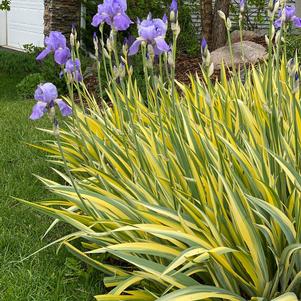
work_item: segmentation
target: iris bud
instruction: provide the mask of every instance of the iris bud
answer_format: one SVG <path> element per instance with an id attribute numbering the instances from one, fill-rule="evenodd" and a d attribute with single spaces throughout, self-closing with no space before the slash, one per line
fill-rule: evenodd
<path id="1" fill-rule="evenodd" d="M 113 50 L 112 46 L 113 46 L 110 38 L 108 38 L 106 43 L 107 49 L 109 52 L 112 52 L 112 48 Z"/>
<path id="2" fill-rule="evenodd" d="M 125 72 L 125 67 L 123 63 L 120 63 L 119 68 L 119 74 L 120 78 L 124 78 L 126 73 Z"/>
<path id="3" fill-rule="evenodd" d="M 268 47 L 270 43 L 270 40 L 268 36 L 266 34 L 265 36 L 265 42 Z"/>
<path id="4" fill-rule="evenodd" d="M 170 20 L 173 24 L 176 20 L 176 15 L 174 11 L 171 11 L 170 14 Z"/>
<path id="5" fill-rule="evenodd" d="M 73 33 L 71 31 L 70 38 L 70 44 L 72 48 L 75 46 L 75 37 Z"/>
<path id="6" fill-rule="evenodd" d="M 226 21 L 226 17 L 223 11 L 219 10 L 218 13 L 219 17 L 225 21 Z"/>

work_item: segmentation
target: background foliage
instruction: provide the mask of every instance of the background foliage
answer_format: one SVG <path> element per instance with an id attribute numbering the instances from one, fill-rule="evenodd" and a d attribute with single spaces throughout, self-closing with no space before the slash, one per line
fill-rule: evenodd
<path id="1" fill-rule="evenodd" d="M 179 1 L 179 22 L 180 22 L 182 31 L 179 38 L 179 52 L 186 53 L 190 55 L 194 55 L 198 54 L 200 48 L 195 28 L 191 20 L 191 11 L 189 7 L 183 4 L 183 1 Z M 154 17 L 162 18 L 164 13 L 169 14 L 168 9 L 171 1 L 165 0 L 161 1 L 161 0 L 148 1 L 142 0 L 128 0 L 128 14 L 133 21 L 136 22 L 138 16 L 142 19 L 147 17 L 148 13 L 151 11 Z M 82 31 L 82 36 L 84 43 L 88 49 L 94 51 L 92 40 L 93 33 L 98 30 L 91 26 L 91 21 L 97 10 L 97 5 L 100 1 L 92 0 L 82 0 L 87 9 L 86 21 L 87 29 Z M 124 38 L 130 35 L 137 36 L 136 26 L 132 26 L 129 31 L 123 33 L 119 40 L 121 44 Z"/>
<path id="2" fill-rule="evenodd" d="M 10 8 L 10 6 L 11 0 L 2 0 L 0 3 L 0 10 L 9 10 Z"/>

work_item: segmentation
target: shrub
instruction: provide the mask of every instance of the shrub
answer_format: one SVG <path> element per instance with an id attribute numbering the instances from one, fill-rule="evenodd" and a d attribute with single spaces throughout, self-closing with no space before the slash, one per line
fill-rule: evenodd
<path id="1" fill-rule="evenodd" d="M 32 54 L 28 53 L 24 53 L 15 51 L 7 50 L 0 50 L 0 72 L 1 72 L 8 75 L 17 75 L 24 76 L 30 73 L 35 73 L 39 72 L 39 67 L 35 60 L 35 58 Z"/>
<path id="2" fill-rule="evenodd" d="M 274 55 L 271 35 L 269 45 L 269 60 L 260 65 L 248 68 L 243 81 L 235 68 L 226 76 L 226 68 L 222 67 L 220 80 L 211 82 L 212 67 L 206 43 L 202 43 L 203 59 L 203 79 L 193 75 L 189 86 L 175 81 L 174 63 L 178 25 L 171 21 L 174 39 L 172 52 L 162 54 L 158 65 L 154 65 L 152 47 L 141 44 L 146 96 L 140 92 L 127 59 L 127 47 L 123 47 L 122 65 L 118 65 L 119 53 L 116 47 L 116 32 L 112 32 L 107 48 L 95 39 L 95 47 L 101 47 L 104 63 L 97 57 L 98 70 L 109 67 L 106 91 L 100 87 L 102 107 L 90 95 L 83 82 L 76 82 L 69 73 L 67 80 L 69 96 L 65 98 L 73 107 L 74 119 L 67 121 L 67 130 L 59 130 L 52 108 L 49 115 L 53 117 L 55 142 L 47 141 L 41 148 L 49 153 L 64 183 L 39 178 L 56 196 L 54 199 L 31 203 L 22 201 L 53 217 L 74 227 L 76 231 L 58 240 L 77 257 L 105 274 L 104 284 L 108 290 L 108 294 L 96 296 L 96 300 L 211 300 L 216 299 L 244 301 L 253 300 L 297 301 L 300 297 L 301 179 L 301 131 L 301 114 L 298 59 L 287 61 L 279 56 L 283 40 L 278 37 Z M 77 91 L 82 104 L 75 105 L 72 89 Z M 279 32 L 285 36 L 286 23 Z M 109 97 L 111 106 L 104 102 L 104 97 Z"/>
<path id="3" fill-rule="evenodd" d="M 29 99 L 33 97 L 33 95 L 32 91 L 34 91 L 37 86 L 41 83 L 45 81 L 44 80 L 43 76 L 39 73 L 34 73 L 27 76 L 16 86 L 17 90 L 17 94 L 21 97 L 27 99 Z"/>

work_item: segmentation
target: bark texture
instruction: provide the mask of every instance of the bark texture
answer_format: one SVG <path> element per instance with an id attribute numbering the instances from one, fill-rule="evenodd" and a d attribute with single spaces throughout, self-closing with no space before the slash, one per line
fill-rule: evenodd
<path id="1" fill-rule="evenodd" d="M 201 16 L 201 22 L 202 32 L 202 36 L 206 39 L 209 46 L 209 49 L 211 49 L 212 41 L 212 32 L 213 12 L 213 5 L 212 0 L 200 0 Z"/>
<path id="2" fill-rule="evenodd" d="M 219 10 L 223 11 L 228 18 L 231 0 L 200 0 L 202 29 L 202 36 L 206 38 L 210 50 L 216 49 L 225 45 L 227 40 L 226 29 L 224 22 L 219 16 L 218 13 Z"/>
<path id="3" fill-rule="evenodd" d="M 50 31 L 60 31 L 67 36 L 70 34 L 73 23 L 79 30 L 80 23 L 81 9 L 81 4 L 80 0 L 44 0 L 45 9 L 44 18 L 44 23 L 45 25 L 44 30 L 44 34 L 48 35 Z"/>
<path id="4" fill-rule="evenodd" d="M 227 33 L 226 28 L 224 22 L 219 16 L 218 11 L 221 10 L 228 18 L 229 14 L 230 4 L 230 0 L 216 0 L 214 10 L 213 22 L 212 31 L 212 38 L 213 36 L 212 43 L 212 49 L 216 49 L 221 47 L 225 45 L 227 40 Z"/>

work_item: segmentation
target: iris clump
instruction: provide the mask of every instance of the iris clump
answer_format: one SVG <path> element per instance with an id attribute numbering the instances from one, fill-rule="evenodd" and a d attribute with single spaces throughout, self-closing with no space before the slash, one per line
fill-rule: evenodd
<path id="1" fill-rule="evenodd" d="M 282 26 L 286 24 L 292 23 L 295 27 L 300 28 L 301 28 L 301 18 L 297 17 L 296 14 L 296 10 L 295 6 L 286 5 L 279 13 L 279 17 L 275 22 L 274 24 L 276 28 L 280 28 Z"/>
<path id="2" fill-rule="evenodd" d="M 37 102 L 34 106 L 33 109 L 32 113 L 30 117 L 31 120 L 35 120 L 39 119 L 43 117 L 45 113 L 49 112 L 57 105 L 63 117 L 72 115 L 72 110 L 70 106 L 65 103 L 62 99 L 58 99 L 58 92 L 56 86 L 51 83 L 46 83 L 42 85 L 41 85 L 37 88 L 35 92 L 34 97 Z"/>
<path id="3" fill-rule="evenodd" d="M 145 21 L 144 19 L 141 23 L 139 19 L 137 23 L 138 25 L 138 34 L 139 36 L 129 49 L 129 55 L 133 55 L 137 53 L 142 42 L 153 46 L 155 54 L 158 55 L 162 54 L 164 52 L 168 52 L 170 49 L 169 45 L 166 43 L 165 38 L 167 30 L 167 18 L 163 16 L 163 20 L 158 18 L 153 19 L 150 13 Z"/>
<path id="4" fill-rule="evenodd" d="M 66 38 L 65 37 L 61 32 L 53 31 L 51 31 L 49 36 L 45 38 L 45 44 L 46 48 L 38 55 L 36 59 L 38 60 L 42 60 L 51 53 L 54 53 L 54 58 L 56 63 L 60 65 L 61 65 L 65 64 L 70 57 L 71 53 L 70 54 L 70 50 L 67 46 Z"/>
<path id="5" fill-rule="evenodd" d="M 114 30 L 118 31 L 122 31 L 127 30 L 132 22 L 126 13 L 127 7 L 127 5 L 126 0 L 104 0 L 103 4 L 98 5 L 98 10 L 97 14 L 93 17 L 92 24 L 95 28 L 104 23 L 105 23 L 111 26 Z"/>
<path id="6" fill-rule="evenodd" d="M 93 37 L 98 76 L 99 94 L 89 93 L 84 81 L 76 81 L 76 71 L 80 72 L 80 60 L 76 42 L 72 43 L 72 58 L 62 66 L 68 86 L 68 101 L 74 110 L 73 119 L 65 121 L 68 126 L 60 132 L 54 119 L 55 143 L 47 142 L 43 149 L 50 153 L 59 167 L 65 166 L 65 173 L 58 171 L 63 180 L 58 182 L 41 179 L 57 197 L 30 205 L 74 227 L 74 232 L 58 240 L 79 258 L 103 272 L 106 294 L 95 296 L 96 300 L 170 301 L 187 300 L 215 300 L 246 301 L 250 300 L 295 301 L 301 298 L 300 271 L 301 203 L 301 134 L 300 67 L 296 58 L 289 60 L 283 55 L 286 30 L 274 31 L 273 24 L 280 4 L 271 0 L 269 6 L 271 20 L 268 61 L 258 66 L 244 66 L 244 79 L 239 70 L 221 64 L 220 79 L 212 79 L 214 68 L 206 39 L 201 42 L 202 58 L 201 75 L 191 75 L 189 84 L 180 83 L 175 78 L 177 38 L 180 31 L 176 0 L 170 7 L 170 18 L 154 19 L 150 14 L 146 20 L 138 21 L 138 36 L 131 46 L 123 45 L 122 50 L 118 49 L 116 24 L 114 18 L 125 13 L 125 1 L 106 1 L 100 7 L 94 21 L 97 26 L 107 22 L 112 28 L 107 41 Z M 31 119 L 39 119 L 48 109 L 52 117 L 57 103 L 63 115 L 71 114 L 71 108 L 57 98 L 57 89 L 48 82 L 37 89 L 35 97 L 37 101 Z M 139 86 L 128 57 L 137 53 L 141 45 L 144 78 L 143 85 Z M 282 13 L 282 23 L 297 22 L 293 11 Z M 230 45 L 231 20 L 223 13 L 219 13 L 226 25 Z M 168 28 L 172 31 L 172 48 L 165 41 Z M 154 53 L 159 55 L 158 68 L 154 68 Z M 102 68 L 105 74 L 106 86 L 103 90 Z"/>

